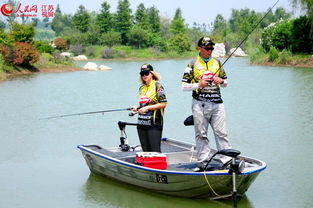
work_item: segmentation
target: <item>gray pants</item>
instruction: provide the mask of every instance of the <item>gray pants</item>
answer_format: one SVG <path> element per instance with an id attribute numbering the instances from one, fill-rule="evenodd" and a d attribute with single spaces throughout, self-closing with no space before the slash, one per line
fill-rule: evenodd
<path id="1" fill-rule="evenodd" d="M 194 120 L 195 136 L 197 153 L 198 165 L 199 167 L 203 167 L 210 158 L 210 149 L 209 140 L 207 136 L 208 128 L 209 123 L 212 128 L 216 143 L 217 149 L 219 150 L 232 148 L 227 137 L 226 124 L 226 119 L 224 107 L 224 103 L 215 103 L 207 101 L 199 101 L 193 98 L 192 103 L 192 111 Z M 223 163 L 227 162 L 230 158 L 223 156 L 219 156 L 221 157 L 216 157 L 218 162 L 219 161 Z"/>

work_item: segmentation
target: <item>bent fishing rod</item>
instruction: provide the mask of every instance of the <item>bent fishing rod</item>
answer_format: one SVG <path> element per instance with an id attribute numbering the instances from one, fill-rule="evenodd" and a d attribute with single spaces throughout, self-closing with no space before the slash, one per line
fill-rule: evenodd
<path id="1" fill-rule="evenodd" d="M 79 115 L 94 114 L 103 113 L 101 114 L 105 113 L 110 112 L 125 111 L 133 109 L 131 108 L 120 108 L 122 109 L 117 109 L 105 110 L 101 111 L 85 112 L 82 113 L 68 114 L 56 116 L 54 116 L 43 118 L 42 118 L 39 120 L 51 119 L 65 117 L 75 116 Z"/>
<path id="2" fill-rule="evenodd" d="M 250 35 L 257 27 L 264 19 L 269 13 L 276 5 L 279 1 L 280 0 L 277 0 L 275 3 L 267 12 L 258 22 L 254 27 L 246 36 L 239 44 L 235 49 L 228 57 L 221 65 L 217 71 L 213 74 L 213 76 L 217 74 L 217 72 L 221 70 L 221 69 L 224 65 L 231 57 L 236 51 L 247 39 Z"/>

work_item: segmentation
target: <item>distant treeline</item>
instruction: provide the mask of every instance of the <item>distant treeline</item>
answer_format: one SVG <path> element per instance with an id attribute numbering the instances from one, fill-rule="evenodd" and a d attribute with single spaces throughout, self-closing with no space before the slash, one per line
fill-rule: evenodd
<path id="1" fill-rule="evenodd" d="M 95 58 L 110 58 L 118 56 L 135 56 L 132 50 L 137 51 L 148 49 L 154 54 L 174 54 L 178 56 L 193 51 L 197 41 L 201 36 L 208 35 L 216 42 L 224 42 L 227 51 L 238 44 L 255 26 L 267 11 L 259 12 L 248 9 L 232 10 L 230 18 L 227 20 L 218 13 L 213 22 L 197 23 L 190 25 L 186 24 L 181 9 L 177 8 L 173 18 L 161 17 L 158 9 L 154 6 L 147 8 L 142 2 L 137 6 L 136 10 L 132 11 L 128 0 L 119 0 L 115 14 L 110 11 L 111 7 L 107 0 L 103 2 L 99 11 L 89 11 L 81 4 L 74 15 L 64 14 L 58 4 L 53 19 L 45 18 L 41 20 L 37 18 L 28 19 L 24 17 L 18 24 L 14 15 L 8 16 L 6 21 L 0 21 L 0 44 L 13 51 L 17 42 L 26 42 L 32 46 L 41 53 L 56 54 L 63 51 L 70 51 L 77 55 L 82 53 Z M 284 50 L 294 53 L 312 53 L 311 15 L 291 19 L 291 13 L 280 7 L 270 12 L 242 46 L 245 51 L 254 51 L 260 45 L 264 54 L 274 49 L 280 51 Z M 46 40 L 55 41 L 53 49 Z M 9 5 L 16 5 L 16 1 L 8 0 Z M 145 56 L 145 51 L 138 56 Z M 2 53 L 5 58 L 8 54 Z"/>

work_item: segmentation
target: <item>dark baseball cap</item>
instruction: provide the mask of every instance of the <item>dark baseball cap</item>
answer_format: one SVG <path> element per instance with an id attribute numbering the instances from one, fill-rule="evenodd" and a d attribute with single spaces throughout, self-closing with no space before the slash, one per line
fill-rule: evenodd
<path id="1" fill-rule="evenodd" d="M 153 71 L 153 67 L 149 64 L 144 64 L 141 66 L 141 70 L 139 71 Z"/>
<path id="2" fill-rule="evenodd" d="M 209 45 L 215 45 L 215 43 L 208 37 L 201 37 L 198 42 L 198 47 L 202 47 L 205 46 L 205 47 Z"/>

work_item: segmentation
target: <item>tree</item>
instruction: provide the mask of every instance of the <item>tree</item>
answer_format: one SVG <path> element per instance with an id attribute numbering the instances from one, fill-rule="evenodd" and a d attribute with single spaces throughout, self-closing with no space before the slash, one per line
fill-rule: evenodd
<path id="1" fill-rule="evenodd" d="M 13 12 L 8 16 L 6 17 L 7 19 L 8 24 L 10 25 L 15 21 L 16 17 L 16 13 L 14 12 Z M 16 1 L 12 0 L 8 0 L 7 3 L 9 5 L 13 7 L 14 8 L 16 8 L 17 4 Z"/>
<path id="2" fill-rule="evenodd" d="M 35 33 L 34 26 L 31 24 L 21 24 L 14 22 L 13 24 L 12 22 L 11 28 L 10 35 L 15 42 L 25 42 L 30 43 L 32 42 L 35 35 Z"/>
<path id="3" fill-rule="evenodd" d="M 186 27 L 184 21 L 184 19 L 182 17 L 182 13 L 180 8 L 179 8 L 177 9 L 176 9 L 174 17 L 172 21 L 171 20 L 170 30 L 173 35 L 184 34 L 186 31 Z"/>
<path id="4" fill-rule="evenodd" d="M 153 6 L 154 7 L 148 8 L 147 13 L 148 21 L 150 25 L 150 28 L 151 32 L 158 33 L 160 32 L 161 22 L 160 24 L 159 10 L 157 9 Z"/>
<path id="5" fill-rule="evenodd" d="M 199 39 L 204 36 L 208 34 L 209 33 L 206 28 L 206 25 L 204 24 L 198 24 L 195 22 L 194 22 L 192 27 L 187 29 L 187 33 L 189 38 L 193 43 L 195 45 L 196 45 Z"/>
<path id="6" fill-rule="evenodd" d="M 138 6 L 134 16 L 134 23 L 138 26 L 144 29 L 148 29 L 149 25 L 148 27 L 149 24 L 147 11 L 143 3 L 140 3 Z"/>
<path id="7" fill-rule="evenodd" d="M 43 21 L 45 29 L 46 28 L 48 28 L 50 26 L 49 17 L 45 17 L 42 21 Z"/>
<path id="8" fill-rule="evenodd" d="M 85 32 L 87 32 L 90 20 L 90 16 L 88 12 L 84 6 L 82 5 L 80 5 L 77 11 L 73 17 L 72 22 L 73 26 L 80 31 L 84 33 Z"/>
<path id="9" fill-rule="evenodd" d="M 292 4 L 295 10 L 299 4 L 301 5 L 301 9 L 306 12 L 306 14 L 308 18 L 308 22 L 311 24 L 310 37 L 313 38 L 313 1 L 311 0 L 292 0 Z"/>
<path id="10" fill-rule="evenodd" d="M 129 44 L 138 48 L 146 47 L 148 44 L 148 34 L 147 30 L 145 30 L 137 26 L 134 26 L 129 32 L 128 36 Z"/>
<path id="11" fill-rule="evenodd" d="M 286 21 L 281 21 L 273 24 L 269 26 L 263 31 L 262 36 L 262 46 L 265 50 L 267 52 L 269 51 L 271 47 L 275 47 L 276 49 L 281 50 L 285 49 L 289 50 L 291 49 L 292 41 L 292 32 L 293 28 L 292 27 L 293 23 L 291 22 L 294 20 L 284 20 Z"/>
<path id="12" fill-rule="evenodd" d="M 122 44 L 126 45 L 128 43 L 127 36 L 128 33 L 132 26 L 132 17 L 131 12 L 130 5 L 128 0 L 119 0 L 117 8 L 117 11 L 115 15 L 115 31 L 119 32 L 121 35 Z"/>
<path id="13" fill-rule="evenodd" d="M 101 35 L 101 37 L 100 42 L 104 45 L 108 46 L 110 48 L 114 45 L 120 44 L 121 42 L 121 37 L 120 33 L 111 31 L 108 32 Z"/>
<path id="14" fill-rule="evenodd" d="M 223 39 L 226 39 L 227 34 L 230 32 L 228 28 L 227 22 L 222 15 L 218 14 L 215 19 L 214 22 L 212 34 L 215 36 L 218 36 Z"/>
<path id="15" fill-rule="evenodd" d="M 112 30 L 113 26 L 113 22 L 112 17 L 113 19 L 112 15 L 109 10 L 110 8 L 110 4 L 106 1 L 101 4 L 101 9 L 99 14 L 97 14 L 96 19 L 96 24 L 99 28 L 100 33 L 105 33 Z"/>
<path id="16" fill-rule="evenodd" d="M 60 8 L 58 4 L 56 10 L 55 15 L 51 23 L 51 27 L 54 32 L 55 32 L 56 36 L 57 36 L 61 33 L 69 28 L 72 28 L 72 19 L 71 15 L 67 15 L 65 14 L 63 15 L 60 9 Z"/>
<path id="17" fill-rule="evenodd" d="M 186 51 L 190 51 L 191 50 L 190 45 L 191 47 L 191 42 L 187 35 L 183 34 L 178 34 L 171 39 L 170 38 L 169 44 L 171 49 L 176 51 L 177 53 L 181 53 Z"/>
<path id="18" fill-rule="evenodd" d="M 311 38 L 310 37 L 311 25 L 306 16 L 303 16 L 298 18 L 293 21 L 292 40 L 292 46 L 291 48 L 292 52 L 297 53 L 305 53 L 312 54 L 313 52 L 313 39 Z"/>
<path id="19" fill-rule="evenodd" d="M 6 27 L 6 23 L 4 21 L 0 20 L 0 29 L 5 29 Z"/>

